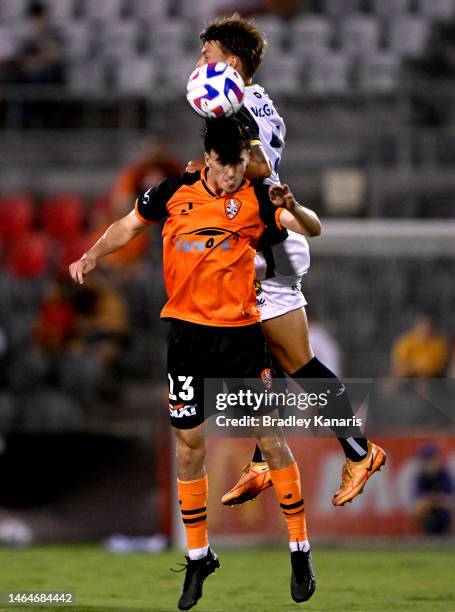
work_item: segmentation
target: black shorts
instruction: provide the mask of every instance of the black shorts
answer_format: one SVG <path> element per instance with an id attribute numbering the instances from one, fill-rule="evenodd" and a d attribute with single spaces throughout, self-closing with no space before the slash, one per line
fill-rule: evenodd
<path id="1" fill-rule="evenodd" d="M 206 401 L 210 405 L 204 406 L 204 379 L 218 379 L 213 384 L 221 384 L 221 391 L 223 381 L 228 381 L 229 390 L 234 391 L 241 387 L 249 388 L 253 379 L 261 390 L 270 389 L 272 380 L 271 361 L 265 337 L 260 324 L 237 327 L 211 327 L 173 319 L 169 330 L 167 360 L 168 364 L 169 406 L 171 424 L 178 429 L 190 429 L 201 424 L 210 416 L 218 412 L 213 401 Z M 248 408 L 244 408 L 244 412 L 248 413 Z"/>

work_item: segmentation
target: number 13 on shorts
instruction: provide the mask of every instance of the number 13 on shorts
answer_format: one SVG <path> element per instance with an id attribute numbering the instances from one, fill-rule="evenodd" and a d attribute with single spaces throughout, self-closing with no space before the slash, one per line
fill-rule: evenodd
<path id="1" fill-rule="evenodd" d="M 193 376 L 177 376 L 176 384 L 170 374 L 168 372 L 169 388 L 169 397 L 170 401 L 178 401 L 178 399 L 185 401 L 191 401 L 194 397 L 194 388 L 191 384 L 193 380 Z M 174 394 L 174 390 L 175 386 L 180 387 L 180 391 L 176 391 Z"/>

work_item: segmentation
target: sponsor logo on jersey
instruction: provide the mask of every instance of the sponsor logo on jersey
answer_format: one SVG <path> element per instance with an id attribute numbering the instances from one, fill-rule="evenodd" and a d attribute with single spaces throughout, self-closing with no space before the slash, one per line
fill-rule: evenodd
<path id="1" fill-rule="evenodd" d="M 266 103 L 262 107 L 252 106 L 250 109 L 255 116 L 256 117 L 261 117 L 259 118 L 268 117 L 274 115 L 274 109 L 270 105 Z"/>
<path id="2" fill-rule="evenodd" d="M 203 228 L 187 233 L 172 236 L 171 242 L 177 251 L 188 253 L 199 253 L 209 249 L 217 248 L 221 250 L 228 250 L 233 248 L 238 244 L 239 238 L 239 234 L 222 228 L 215 228 Z"/>
<path id="3" fill-rule="evenodd" d="M 169 405 L 169 412 L 171 417 L 176 418 L 182 418 L 187 417 L 196 416 L 196 405 L 188 405 L 184 404 L 175 406 Z"/>
<path id="4" fill-rule="evenodd" d="M 241 201 L 235 198 L 230 198 L 226 200 L 225 199 L 225 204 L 224 204 L 226 216 L 227 216 L 229 220 L 232 220 L 239 212 L 242 205 Z"/>
<path id="5" fill-rule="evenodd" d="M 272 376 L 271 372 L 269 368 L 265 368 L 261 373 L 261 379 L 265 387 L 270 390 L 272 387 Z"/>

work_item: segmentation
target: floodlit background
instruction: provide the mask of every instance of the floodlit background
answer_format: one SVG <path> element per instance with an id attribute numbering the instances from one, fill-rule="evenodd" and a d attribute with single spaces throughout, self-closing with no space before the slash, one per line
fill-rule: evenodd
<path id="1" fill-rule="evenodd" d="M 317 210 L 323 221 L 323 236 L 311 241 L 312 266 L 303 283 L 315 353 L 344 378 L 386 378 L 383 424 L 392 423 L 381 443 L 388 452 L 388 466 L 347 509 L 333 508 L 329 502 L 338 485 L 343 455 L 336 441 L 292 438 L 291 443 L 301 467 L 310 533 L 314 543 L 373 545 L 386 541 L 451 546 L 455 468 L 454 407 L 418 427 L 393 430 L 399 413 L 413 417 L 415 391 L 396 377 L 419 379 L 420 413 L 432 404 L 431 390 L 445 388 L 443 379 L 455 378 L 455 172 L 455 0 L 42 0 L 0 0 L 0 542 L 5 546 L 52 542 L 102 541 L 117 533 L 125 537 L 108 541 L 116 549 L 160 548 L 180 537 L 172 501 L 174 476 L 166 400 L 165 346 L 167 326 L 158 319 L 164 296 L 161 269 L 160 228 L 155 227 L 121 253 L 108 257 L 82 288 L 69 284 L 67 268 L 113 220 L 129 211 L 137 194 L 165 177 L 181 172 L 189 159 L 201 156 L 200 121 L 184 99 L 185 83 L 199 55 L 199 33 L 210 18 L 236 10 L 254 18 L 269 40 L 266 58 L 256 78 L 279 106 L 288 128 L 280 174 L 301 202 Z M 212 439 L 209 444 L 211 538 L 226 545 L 285 543 L 284 527 L 271 490 L 257 501 L 233 512 L 218 502 L 249 458 L 253 444 L 246 440 Z"/>

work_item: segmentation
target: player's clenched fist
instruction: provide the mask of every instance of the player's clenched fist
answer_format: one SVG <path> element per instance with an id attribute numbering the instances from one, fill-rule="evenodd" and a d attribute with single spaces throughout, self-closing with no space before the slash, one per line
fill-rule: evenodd
<path id="1" fill-rule="evenodd" d="M 84 284 L 84 276 L 94 269 L 96 266 L 96 261 L 94 258 L 83 255 L 80 259 L 70 264 L 69 268 L 69 272 L 72 279 L 76 282 L 80 284 Z"/>
<path id="2" fill-rule="evenodd" d="M 275 206 L 279 207 L 283 207 L 287 209 L 292 209 L 296 205 L 296 201 L 287 184 L 272 184 L 269 189 L 269 196 L 271 201 Z"/>

